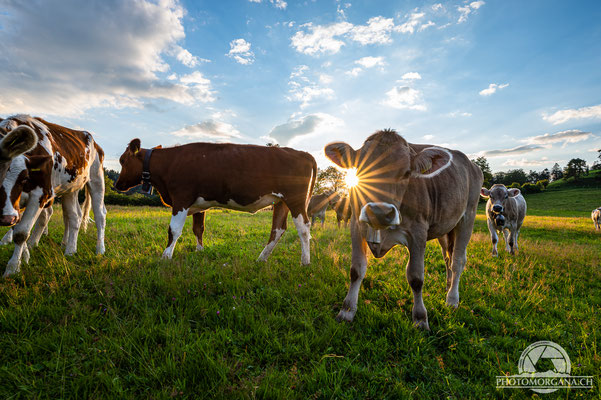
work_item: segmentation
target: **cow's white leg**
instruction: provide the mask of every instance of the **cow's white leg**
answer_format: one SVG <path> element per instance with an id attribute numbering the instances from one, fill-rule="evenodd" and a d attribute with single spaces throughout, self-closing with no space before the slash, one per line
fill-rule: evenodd
<path id="1" fill-rule="evenodd" d="M 171 259 L 173 254 L 174 248 L 177 241 L 181 235 L 184 226 L 188 211 L 188 209 L 184 209 L 174 214 L 173 213 L 170 223 L 168 233 L 168 244 L 167 248 L 163 252 L 162 258 L 167 259 Z"/>
<path id="2" fill-rule="evenodd" d="M 497 258 L 498 254 L 497 248 L 498 238 L 497 231 L 492 220 L 489 218 L 487 218 L 487 223 L 491 238 L 492 244 L 492 255 Z"/>
<path id="3" fill-rule="evenodd" d="M 296 228 L 297 229 L 301 244 L 301 249 L 302 253 L 301 258 L 301 262 L 304 266 L 310 264 L 310 237 L 311 239 L 310 230 L 311 224 L 308 219 L 303 216 L 303 214 L 300 214 L 296 217 L 292 218 Z"/>
<path id="4" fill-rule="evenodd" d="M 351 221 L 352 256 L 351 263 L 350 274 L 351 280 L 348 292 L 343 302 L 342 307 L 336 318 L 339 321 L 345 321 L 350 322 L 354 319 L 357 309 L 358 296 L 362 281 L 365 277 L 367 266 L 367 256 L 366 258 L 367 245 L 365 241 L 360 235 L 356 221 Z"/>
<path id="5" fill-rule="evenodd" d="M 265 247 L 261 253 L 258 258 L 259 261 L 266 261 L 279 241 L 282 236 L 286 230 L 287 226 L 287 221 L 286 221 L 289 210 L 285 203 L 280 201 L 280 202 L 274 205 L 272 223 L 272 227 L 270 237 L 268 243 Z"/>
<path id="6" fill-rule="evenodd" d="M 509 229 L 503 229 L 503 234 L 505 243 L 505 247 L 506 251 L 511 253 L 512 252 L 510 244 L 510 240 L 509 235 L 510 237 L 510 233 Z"/>
<path id="7" fill-rule="evenodd" d="M 451 267 L 452 273 L 451 286 L 447 293 L 446 301 L 447 305 L 457 308 L 459 301 L 459 284 L 461 275 L 467 261 L 467 247 L 472 233 L 476 210 L 467 210 L 466 213 L 454 229 L 454 238 L 455 236 Z"/>
<path id="8" fill-rule="evenodd" d="M 10 228 L 3 237 L 0 241 L 0 245 L 6 245 L 12 242 L 13 238 L 13 228 Z"/>
<path id="9" fill-rule="evenodd" d="M 88 194 L 91 198 L 92 207 L 94 214 L 94 218 L 97 230 L 96 254 L 104 254 L 105 250 L 105 233 L 106 217 L 107 211 L 104 202 L 105 186 L 103 169 L 99 157 L 97 156 L 92 165 L 90 172 L 90 180 L 87 184 Z M 88 218 L 88 214 L 82 217 Z"/>
<path id="10" fill-rule="evenodd" d="M 34 228 L 30 237 L 27 242 L 28 246 L 32 248 L 37 246 L 42 235 L 45 230 L 47 230 L 47 226 L 53 211 L 52 207 L 47 207 L 42 210 L 35 224 Z"/>
<path id="11" fill-rule="evenodd" d="M 30 232 L 42 209 L 39 206 L 39 200 L 42 195 L 42 189 L 35 189 L 30 194 L 28 204 L 18 224 L 14 226 L 13 239 L 15 246 L 12 256 L 8 263 L 3 277 L 7 277 L 20 271 L 21 258 Z"/>
<path id="12" fill-rule="evenodd" d="M 66 230 L 68 226 L 68 234 L 65 249 L 65 255 L 74 255 L 77 251 L 77 242 L 79 229 L 81 221 L 81 209 L 79 205 L 77 197 L 78 193 L 77 191 L 69 193 L 62 196 L 62 205 L 64 216 L 66 216 Z"/>

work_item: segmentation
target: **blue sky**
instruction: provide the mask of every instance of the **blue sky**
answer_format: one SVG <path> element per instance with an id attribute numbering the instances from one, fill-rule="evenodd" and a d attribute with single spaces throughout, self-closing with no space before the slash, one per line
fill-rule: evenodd
<path id="1" fill-rule="evenodd" d="M 601 1 L 462 1 L 438 2 L 377 0 L 351 1 L 321 0 L 311 1 L 249 0 L 197 1 L 153 0 L 111 1 L 48 0 L 27 2 L 0 0 L 0 117 L 22 112 L 44 117 L 53 122 L 92 131 L 107 154 L 106 167 L 118 169 L 117 159 L 131 138 L 141 137 L 143 147 L 205 141 L 264 144 L 271 141 L 312 152 L 321 168 L 330 165 L 323 154 L 324 144 L 341 139 L 358 148 L 368 135 L 381 128 L 394 128 L 410 142 L 434 144 L 459 149 L 471 156 L 486 155 L 494 171 L 518 168 L 539 170 L 578 156 L 592 163 L 601 144 Z"/>

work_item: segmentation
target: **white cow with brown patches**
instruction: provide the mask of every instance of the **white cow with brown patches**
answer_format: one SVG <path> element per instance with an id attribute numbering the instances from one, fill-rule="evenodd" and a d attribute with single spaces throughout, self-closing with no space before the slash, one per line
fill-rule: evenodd
<path id="1" fill-rule="evenodd" d="M 77 249 L 77 238 L 82 219 L 82 211 L 76 198 L 80 189 L 86 187 L 86 203 L 93 208 L 97 230 L 97 254 L 104 254 L 104 235 L 106 211 L 104 204 L 104 175 L 102 165 L 104 154 L 102 150 L 95 142 L 89 132 L 73 130 L 26 115 L 16 115 L 0 122 L 0 129 L 9 132 L 23 126 L 33 129 L 38 139 L 38 145 L 25 155 L 18 156 L 12 160 L 0 189 L 0 225 L 14 225 L 13 234 L 15 249 L 4 273 L 5 277 L 19 272 L 22 257 L 28 262 L 27 240 L 31 247 L 38 243 L 40 237 L 44 231 L 51 213 L 42 211 L 57 197 L 61 198 L 65 228 L 65 234 L 63 240 L 66 255 L 73 255 Z M 20 214 L 20 198 L 26 194 L 27 198 L 24 212 Z M 30 235 L 34 223 L 39 227 Z"/>
<path id="2" fill-rule="evenodd" d="M 487 199 L 486 210 L 488 228 L 491 236 L 492 244 L 492 255 L 496 257 L 498 254 L 497 248 L 498 236 L 497 232 L 502 232 L 505 242 L 507 252 L 513 255 L 518 252 L 518 240 L 521 228 L 526 214 L 527 208 L 526 202 L 519 189 L 515 188 L 508 188 L 501 184 L 494 184 L 491 189 L 481 188 L 481 196 Z"/>
<path id="3" fill-rule="evenodd" d="M 601 207 L 600 207 L 596 209 L 594 209 L 591 213 L 591 217 L 593 221 L 596 232 L 597 231 L 601 230 Z"/>

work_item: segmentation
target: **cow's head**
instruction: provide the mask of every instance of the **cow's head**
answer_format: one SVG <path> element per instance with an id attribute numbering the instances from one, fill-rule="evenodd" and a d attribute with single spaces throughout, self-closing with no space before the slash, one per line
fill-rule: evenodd
<path id="1" fill-rule="evenodd" d="M 514 188 L 508 188 L 504 185 L 500 184 L 496 184 L 491 187 L 491 190 L 484 188 L 481 189 L 481 196 L 491 201 L 492 205 L 491 211 L 495 214 L 501 214 L 504 212 L 507 202 L 510 197 L 514 197 L 520 194 L 520 189 Z"/>
<path id="2" fill-rule="evenodd" d="M 400 136 L 393 130 L 379 131 L 367 138 L 362 147 L 356 151 L 347 143 L 333 143 L 326 146 L 325 151 L 327 157 L 342 168 L 356 168 L 356 174 L 360 182 L 350 190 L 350 198 L 353 214 L 359 216 L 358 220 L 360 224 L 365 224 L 377 232 L 382 229 L 394 229 L 402 223 L 402 216 L 399 210 L 411 178 L 432 178 L 448 167 L 452 160 L 452 154 L 447 150 L 436 147 L 429 147 L 417 152 Z M 386 253 L 389 249 L 385 249 L 382 255 Z"/>
<path id="3" fill-rule="evenodd" d="M 33 149 L 37 144 L 38 138 L 33 129 L 25 125 L 21 125 L 11 130 L 8 130 L 9 126 L 0 126 L 0 183 L 4 180 L 12 160 L 16 157 Z"/>
<path id="4" fill-rule="evenodd" d="M 117 190 L 122 191 L 126 191 L 142 183 L 143 157 L 141 150 L 141 143 L 140 139 L 136 138 L 129 143 L 125 151 L 121 156 L 119 160 L 121 167 L 121 171 L 117 180 L 114 185 Z"/>
<path id="5" fill-rule="evenodd" d="M 10 164 L 5 177 L 0 188 L 0 205 L 1 209 L 0 220 L 0 225 L 5 226 L 11 226 L 19 222 L 20 216 L 20 212 L 19 201 L 23 192 L 29 193 L 34 190 L 39 190 L 40 200 L 40 207 L 44 207 L 48 201 L 52 198 L 51 176 L 53 164 L 53 158 L 49 155 L 41 155 L 27 156 L 21 155 L 14 158 Z"/>

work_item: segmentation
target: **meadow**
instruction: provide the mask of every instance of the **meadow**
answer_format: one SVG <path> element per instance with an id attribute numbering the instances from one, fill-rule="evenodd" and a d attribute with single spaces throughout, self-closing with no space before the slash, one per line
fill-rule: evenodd
<path id="1" fill-rule="evenodd" d="M 520 253 L 513 257 L 500 248 L 499 258 L 490 257 L 491 246 L 483 212 L 478 215 L 460 288 L 460 307 L 455 310 L 445 306 L 445 267 L 436 241 L 427 244 L 424 301 L 429 313 L 431 332 L 416 331 L 411 322 L 412 295 L 405 277 L 407 250 L 398 246 L 380 261 L 370 256 L 368 271 L 360 294 L 359 309 L 352 325 L 334 321 L 349 284 L 350 239 L 348 230 L 338 230 L 331 210 L 325 227 L 312 227 L 311 266 L 300 266 L 300 244 L 292 222 L 267 263 L 255 261 L 269 237 L 271 212 L 248 214 L 218 210 L 208 212 L 204 251 L 196 252 L 190 217 L 170 262 L 159 258 L 166 244 L 170 210 L 163 208 L 109 206 L 106 256 L 95 256 L 95 227 L 80 235 L 78 255 L 64 258 L 60 245 L 63 231 L 59 207 L 50 222 L 50 233 L 32 253 L 31 260 L 16 277 L 0 280 L 0 398 L 227 398 L 344 399 L 367 398 L 472 399 L 499 398 L 601 398 L 601 350 L 598 345 L 601 333 L 601 233 L 595 233 L 589 215 L 601 193 L 598 188 L 528 195 L 529 211 L 520 238 Z M 562 345 L 571 358 L 572 375 L 595 375 L 595 387 L 538 395 L 526 389 L 496 390 L 496 375 L 516 374 L 519 355 L 531 342 L 548 339 Z M 12 246 L 0 247 L 2 269 L 10 257 Z"/>

